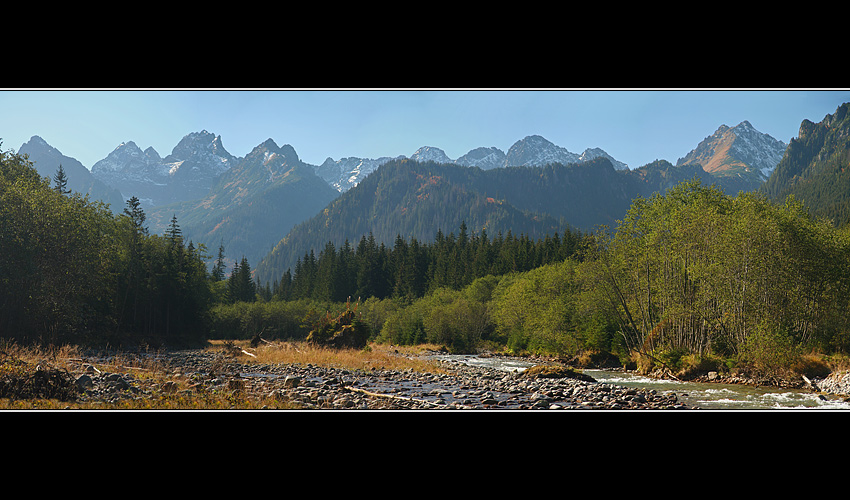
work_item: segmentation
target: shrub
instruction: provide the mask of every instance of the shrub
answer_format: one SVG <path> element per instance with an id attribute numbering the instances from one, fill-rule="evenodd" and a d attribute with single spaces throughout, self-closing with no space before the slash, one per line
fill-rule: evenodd
<path id="1" fill-rule="evenodd" d="M 351 304 L 346 302 L 346 309 L 337 315 L 332 315 L 328 313 L 317 321 L 307 337 L 307 341 L 322 345 L 338 348 L 350 348 L 361 349 L 366 346 L 371 332 L 368 324 L 362 321 L 356 312 L 357 306 L 352 309 Z"/>
<path id="2" fill-rule="evenodd" d="M 747 367 L 755 374 L 766 376 L 781 376 L 791 371 L 800 358 L 799 349 L 791 334 L 784 327 L 766 319 L 758 325 L 756 329 L 749 334 L 739 348 L 739 363 Z"/>

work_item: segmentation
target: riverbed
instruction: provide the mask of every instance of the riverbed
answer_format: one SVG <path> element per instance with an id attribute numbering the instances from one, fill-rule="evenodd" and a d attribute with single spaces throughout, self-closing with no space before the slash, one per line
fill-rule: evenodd
<path id="1" fill-rule="evenodd" d="M 735 384 L 682 382 L 674 380 L 657 379 L 617 370 L 591 370 L 581 370 L 600 383 L 645 390 L 654 390 L 660 393 L 675 394 L 679 400 L 691 408 L 722 410 L 850 410 L 850 402 L 845 402 L 844 397 L 823 395 L 804 390 L 763 387 L 757 387 Z M 537 364 L 519 358 L 487 357 L 468 355 L 441 355 L 436 357 L 444 361 L 462 363 L 474 366 L 490 367 L 509 372 L 519 372 Z"/>

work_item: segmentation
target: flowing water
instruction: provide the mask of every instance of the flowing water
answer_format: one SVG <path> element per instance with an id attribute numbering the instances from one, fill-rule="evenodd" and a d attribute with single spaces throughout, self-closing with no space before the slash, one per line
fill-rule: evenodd
<path id="1" fill-rule="evenodd" d="M 850 403 L 844 402 L 842 397 L 829 396 L 824 399 L 811 391 L 765 387 L 755 387 L 733 384 L 681 382 L 673 380 L 655 379 L 633 374 L 616 371 L 600 370 L 582 370 L 600 382 L 614 385 L 656 390 L 660 392 L 674 392 L 681 401 L 691 408 L 708 409 L 733 410 L 755 409 L 760 410 L 778 410 L 787 409 L 808 410 L 827 409 L 846 410 L 850 409 Z"/>
<path id="2" fill-rule="evenodd" d="M 589 375 L 601 383 L 643 389 L 653 389 L 660 393 L 675 393 L 681 402 L 692 408 L 727 410 L 850 410 L 850 403 L 844 401 L 843 397 L 829 395 L 825 397 L 808 391 L 765 387 L 754 387 L 732 384 L 680 382 L 673 380 L 655 379 L 635 374 L 610 370 L 581 370 L 585 374 Z M 534 362 L 496 357 L 483 357 L 467 355 L 445 355 L 437 357 L 445 361 L 464 363 L 475 366 L 491 367 L 505 371 L 521 371 L 534 365 Z"/>

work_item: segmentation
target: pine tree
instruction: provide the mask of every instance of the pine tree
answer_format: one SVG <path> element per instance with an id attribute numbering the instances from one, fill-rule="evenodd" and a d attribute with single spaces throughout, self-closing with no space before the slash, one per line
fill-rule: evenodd
<path id="1" fill-rule="evenodd" d="M 177 246 L 182 246 L 182 231 L 179 226 L 177 222 L 176 214 L 174 214 L 171 221 L 170 225 L 166 231 L 166 236 L 170 242 L 173 248 Z"/>
<path id="2" fill-rule="evenodd" d="M 251 269 L 249 264 L 247 258 L 243 256 L 240 263 L 238 277 L 238 290 L 239 296 L 238 300 L 249 302 L 255 302 L 257 290 L 256 285 L 251 276 Z"/>
<path id="3" fill-rule="evenodd" d="M 127 207 L 124 209 L 123 214 L 131 219 L 135 232 L 140 235 L 145 235 L 149 232 L 147 228 L 144 224 L 146 219 L 145 211 L 141 208 L 139 199 L 133 195 L 127 202 Z"/>
<path id="4" fill-rule="evenodd" d="M 71 190 L 67 188 L 67 176 L 61 164 L 60 164 L 54 178 L 55 185 L 54 190 L 63 195 L 67 195 L 71 193 Z"/>
<path id="5" fill-rule="evenodd" d="M 221 241 L 219 249 L 217 258 L 211 274 L 212 279 L 215 283 L 224 279 L 225 267 L 225 258 L 224 251 L 223 240 Z"/>

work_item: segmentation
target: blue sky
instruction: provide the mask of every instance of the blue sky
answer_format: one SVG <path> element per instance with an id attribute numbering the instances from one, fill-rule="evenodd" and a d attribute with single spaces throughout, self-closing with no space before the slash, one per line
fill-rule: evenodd
<path id="1" fill-rule="evenodd" d="M 757 129 L 787 143 L 797 135 L 802 120 L 820 121 L 850 99 L 850 89 L 726 89 L 636 90 L 485 89 L 477 90 L 407 89 L 327 90 L 269 89 L 214 89 L 28 90 L 0 89 L 0 137 L 2 150 L 17 149 L 36 134 L 67 156 L 75 158 L 89 168 L 123 142 L 132 141 L 143 149 L 151 146 L 165 158 L 186 134 L 205 130 L 221 136 L 224 147 L 233 155 L 246 156 L 252 148 L 271 137 L 278 145 L 291 144 L 303 161 L 320 165 L 326 158 L 408 156 L 423 146 L 439 147 L 453 160 L 475 148 L 495 146 L 506 152 L 516 141 L 535 133 L 575 153 L 597 146 L 634 169 L 660 158 L 674 163 L 722 125 L 734 126 L 746 119 Z"/>

